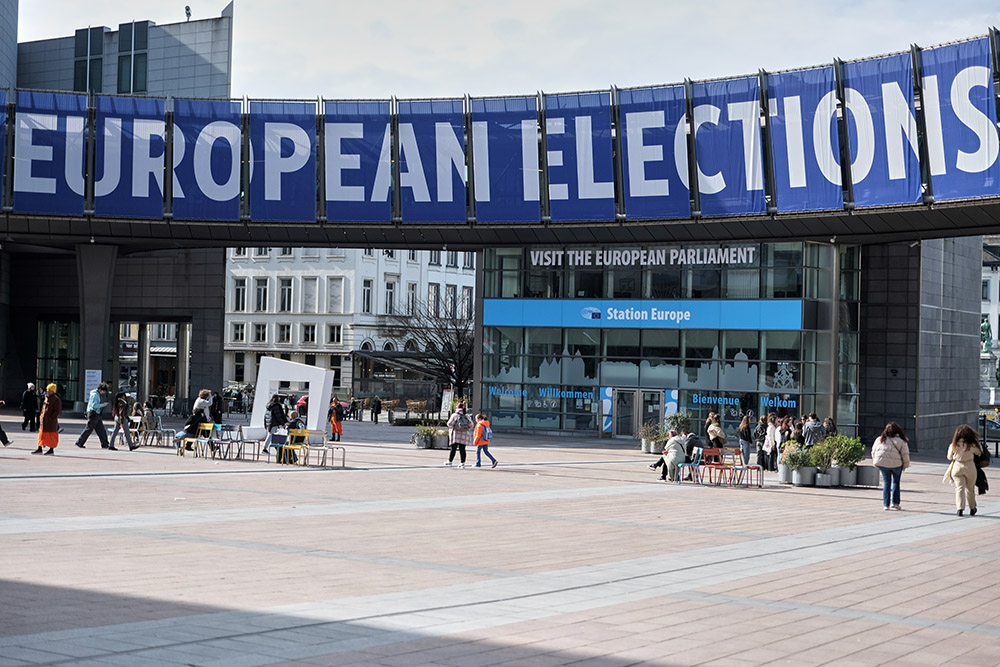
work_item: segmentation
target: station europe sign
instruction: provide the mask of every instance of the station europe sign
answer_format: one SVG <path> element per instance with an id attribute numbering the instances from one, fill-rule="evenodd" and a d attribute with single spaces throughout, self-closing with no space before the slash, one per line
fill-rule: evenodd
<path id="1" fill-rule="evenodd" d="M 602 328 L 765 330 L 800 330 L 802 326 L 802 300 L 600 300 L 575 299 L 485 299 L 483 307 L 483 326 L 587 327 Z"/>
<path id="2" fill-rule="evenodd" d="M 935 201 L 1000 195 L 999 147 L 990 42 L 988 37 L 919 50 L 921 69 L 916 75 L 909 52 L 817 68 L 716 81 L 600 92 L 464 100 L 324 101 L 319 132 L 317 103 L 251 101 L 247 110 L 237 101 L 176 99 L 169 115 L 163 99 L 97 96 L 91 122 L 86 95 L 17 91 L 15 100 L 13 206 L 20 213 L 83 215 L 87 178 L 91 180 L 96 215 L 162 219 L 165 206 L 178 219 L 239 219 L 241 188 L 248 184 L 251 220 L 314 222 L 319 218 L 317 198 L 325 192 L 325 218 L 333 222 L 391 222 L 396 201 L 402 222 L 466 223 L 468 178 L 473 182 L 472 208 L 477 223 L 540 222 L 544 198 L 552 221 L 615 220 L 617 191 L 627 220 L 690 218 L 690 173 L 695 173 L 702 216 L 766 213 L 765 180 L 770 184 L 778 212 L 833 210 L 844 208 L 840 145 L 846 143 L 855 207 L 920 203 L 922 154 Z M 914 83 L 919 84 L 926 136 L 918 133 Z M 95 169 L 88 175 L 86 155 L 93 150 Z M 172 195 L 165 194 L 164 174 L 172 179 Z M 773 163 L 765 171 L 765 140 Z M 845 109 L 845 123 L 838 123 L 838 103 Z M 0 90 L 0 109 L 5 109 L 8 94 Z"/>

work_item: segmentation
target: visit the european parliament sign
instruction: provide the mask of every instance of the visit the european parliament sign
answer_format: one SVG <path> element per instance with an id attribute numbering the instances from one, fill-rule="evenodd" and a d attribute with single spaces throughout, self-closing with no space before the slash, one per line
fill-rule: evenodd
<path id="1" fill-rule="evenodd" d="M 13 155 L 0 160 L 0 170 L 12 167 L 13 209 L 21 213 L 161 219 L 281 222 L 478 224 L 682 219 L 869 208 L 1000 195 L 1000 147 L 990 39 L 981 38 L 932 48 L 793 71 L 665 86 L 509 97 L 398 100 L 247 101 L 141 98 L 18 91 L 7 107 L 0 90 L 0 133 L 13 131 Z"/>

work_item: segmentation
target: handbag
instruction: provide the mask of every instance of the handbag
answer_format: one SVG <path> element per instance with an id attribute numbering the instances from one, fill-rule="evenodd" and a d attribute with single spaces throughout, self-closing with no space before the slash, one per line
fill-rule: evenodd
<path id="1" fill-rule="evenodd" d="M 988 445 L 986 443 L 982 443 L 980 447 L 982 454 L 974 459 L 977 467 L 982 468 L 990 467 L 991 457 L 988 449 Z"/>

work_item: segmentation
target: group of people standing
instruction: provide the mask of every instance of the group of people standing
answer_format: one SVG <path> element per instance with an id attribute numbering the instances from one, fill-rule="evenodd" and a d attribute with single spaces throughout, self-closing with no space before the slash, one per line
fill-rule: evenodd
<path id="1" fill-rule="evenodd" d="M 739 427 L 740 441 L 752 442 L 756 448 L 756 462 L 763 470 L 776 471 L 782 448 L 787 442 L 795 442 L 807 448 L 811 447 L 828 437 L 839 433 L 832 417 L 828 417 L 821 422 L 815 413 L 811 413 L 803 420 L 788 416 L 780 417 L 774 412 L 760 417 L 751 435 L 749 431 L 750 417 L 745 415 Z M 748 453 L 749 443 L 744 454 L 744 461 L 749 461 Z"/>
<path id="2" fill-rule="evenodd" d="M 497 468 L 498 460 L 488 451 L 492 435 L 491 423 L 483 413 L 475 414 L 475 419 L 467 413 L 465 402 L 459 402 L 448 421 L 450 452 L 448 460 L 443 465 L 452 466 L 457 451 L 460 457 L 459 468 L 466 468 L 466 447 L 474 445 L 477 449 L 475 468 L 481 467 L 482 454 L 486 455 L 492 463 L 491 468 Z"/>

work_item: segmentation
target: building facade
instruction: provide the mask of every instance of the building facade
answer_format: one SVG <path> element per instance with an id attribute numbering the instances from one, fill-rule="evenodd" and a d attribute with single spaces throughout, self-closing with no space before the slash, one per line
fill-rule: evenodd
<path id="1" fill-rule="evenodd" d="M 420 399 L 435 383 L 393 365 L 390 352 L 421 352 L 410 338 L 393 334 L 387 329 L 388 316 L 412 313 L 416 307 L 437 308 L 441 316 L 451 313 L 470 319 L 474 305 L 475 257 L 472 252 L 279 247 L 275 248 L 230 248 L 226 255 L 226 309 L 224 377 L 228 386 L 254 384 L 260 356 L 273 356 L 335 371 L 334 387 L 341 397 L 380 395 L 384 397 Z M 304 384 L 291 382 L 286 385 L 290 391 L 303 391 Z"/>

